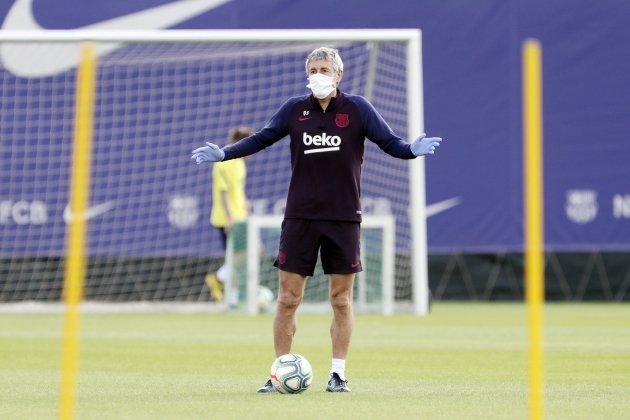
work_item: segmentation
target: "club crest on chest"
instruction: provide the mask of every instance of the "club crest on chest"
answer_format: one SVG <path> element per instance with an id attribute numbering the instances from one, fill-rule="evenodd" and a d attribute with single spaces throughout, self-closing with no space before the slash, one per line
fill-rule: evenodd
<path id="1" fill-rule="evenodd" d="M 349 115 L 347 114 L 336 114 L 335 122 L 338 127 L 343 128 L 347 127 L 349 124 Z"/>

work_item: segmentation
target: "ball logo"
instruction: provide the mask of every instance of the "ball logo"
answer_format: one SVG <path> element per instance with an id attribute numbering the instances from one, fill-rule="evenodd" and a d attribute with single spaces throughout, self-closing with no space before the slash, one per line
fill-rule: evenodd
<path id="1" fill-rule="evenodd" d="M 569 220 L 577 224 L 585 224 L 594 220 L 598 211 L 597 196 L 597 192 L 593 190 L 569 190 L 566 194 L 566 198 L 565 211 Z"/>

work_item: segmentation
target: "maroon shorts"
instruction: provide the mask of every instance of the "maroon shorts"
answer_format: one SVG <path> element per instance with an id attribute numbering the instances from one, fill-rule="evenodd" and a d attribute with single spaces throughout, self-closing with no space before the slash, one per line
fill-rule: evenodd
<path id="1" fill-rule="evenodd" d="M 273 265 L 282 270 L 307 276 L 312 276 L 318 259 L 318 255 L 321 251 L 321 261 L 325 274 L 349 274 L 363 271 L 360 259 L 360 222 L 325 221 L 298 219 L 285 219 L 282 224 L 278 257 Z"/>

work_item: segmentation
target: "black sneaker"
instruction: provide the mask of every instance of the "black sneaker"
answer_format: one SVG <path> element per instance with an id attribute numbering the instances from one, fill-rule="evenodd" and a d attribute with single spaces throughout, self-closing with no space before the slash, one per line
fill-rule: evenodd
<path id="1" fill-rule="evenodd" d="M 270 378 L 265 384 L 263 387 L 259 388 L 257 392 L 260 393 L 267 393 L 276 392 L 276 390 L 274 386 L 272 384 Z"/>
<path id="2" fill-rule="evenodd" d="M 337 373 L 333 373 L 330 375 L 330 379 L 327 385 L 326 391 L 331 392 L 351 392 L 351 389 L 347 385 L 347 380 L 342 380 Z"/>

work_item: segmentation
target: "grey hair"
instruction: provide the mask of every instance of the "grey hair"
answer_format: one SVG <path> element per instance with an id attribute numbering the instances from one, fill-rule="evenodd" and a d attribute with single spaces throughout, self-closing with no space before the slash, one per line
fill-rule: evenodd
<path id="1" fill-rule="evenodd" d="M 343 63 L 338 50 L 334 48 L 328 47 L 321 47 L 312 51 L 307 57 L 305 67 L 307 75 L 308 77 L 309 71 L 308 66 L 311 61 L 325 60 L 331 63 L 334 71 L 336 72 L 343 71 Z"/>

